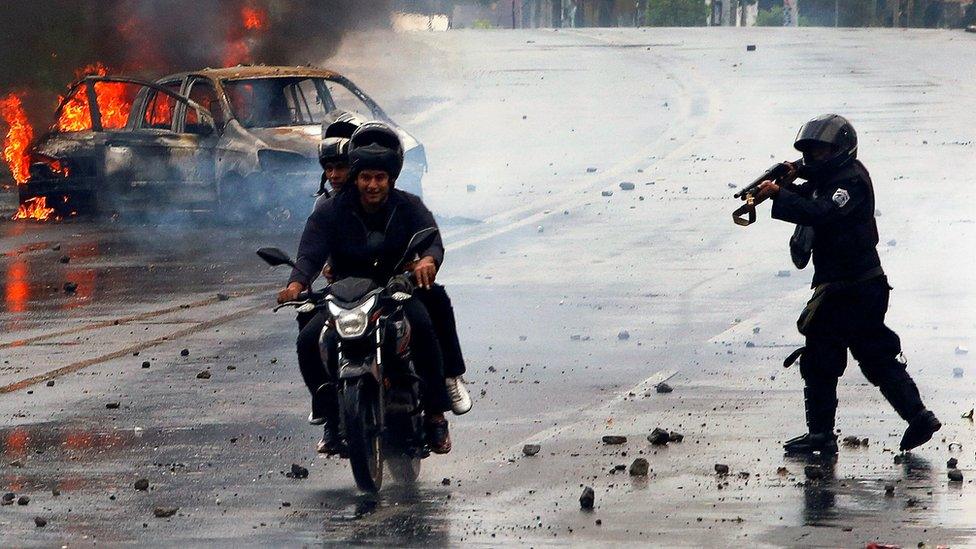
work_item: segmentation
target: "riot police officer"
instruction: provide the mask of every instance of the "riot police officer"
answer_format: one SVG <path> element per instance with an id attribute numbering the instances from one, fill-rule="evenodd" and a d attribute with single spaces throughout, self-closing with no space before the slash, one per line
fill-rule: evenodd
<path id="1" fill-rule="evenodd" d="M 838 379 L 845 370 L 848 350 L 858 363 L 866 379 L 875 386 L 908 425 L 900 444 L 902 452 L 926 443 L 942 426 L 933 413 L 925 408 L 915 383 L 907 371 L 899 336 L 884 324 L 890 289 L 876 249 L 879 239 L 875 218 L 874 192 L 868 171 L 857 158 L 857 137 L 853 126 L 843 117 L 831 114 L 818 117 L 802 125 L 793 146 L 804 154 L 801 165 L 790 165 L 790 176 L 780 183 L 765 180 L 758 190 L 757 199 L 773 198 L 772 217 L 798 225 L 791 242 L 791 252 L 798 267 L 802 268 L 812 256 L 814 266 L 813 295 L 798 322 L 798 328 L 805 337 L 805 346 L 800 352 L 800 371 L 805 384 L 804 393 L 808 433 L 787 441 L 783 448 L 790 453 L 836 453 L 837 445 L 834 430 Z M 802 185 L 792 184 L 797 177 L 807 180 Z"/>

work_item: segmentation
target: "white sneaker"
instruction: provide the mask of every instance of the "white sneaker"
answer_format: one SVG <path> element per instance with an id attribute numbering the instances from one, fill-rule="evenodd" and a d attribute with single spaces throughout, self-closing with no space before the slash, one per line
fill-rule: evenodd
<path id="1" fill-rule="evenodd" d="M 452 410 L 455 415 L 462 415 L 468 412 L 472 407 L 472 402 L 469 393 L 464 385 L 464 381 L 462 377 L 446 377 L 446 386 L 451 402 Z"/>

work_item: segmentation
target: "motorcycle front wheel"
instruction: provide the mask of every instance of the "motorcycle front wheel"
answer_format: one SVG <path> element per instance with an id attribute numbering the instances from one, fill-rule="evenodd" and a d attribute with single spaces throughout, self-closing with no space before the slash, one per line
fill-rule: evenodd
<path id="1" fill-rule="evenodd" d="M 343 390 L 342 403 L 346 438 L 350 463 L 355 481 L 358 487 L 365 492 L 378 492 L 382 486 L 384 462 L 380 416 L 381 412 L 380 394 L 377 385 L 369 378 L 358 378 L 345 383 Z"/>

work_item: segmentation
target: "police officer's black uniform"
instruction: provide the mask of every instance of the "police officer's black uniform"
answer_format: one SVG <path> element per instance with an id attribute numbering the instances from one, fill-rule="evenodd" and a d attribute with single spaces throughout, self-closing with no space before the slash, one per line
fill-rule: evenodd
<path id="1" fill-rule="evenodd" d="M 835 452 L 837 447 L 833 432 L 837 403 L 836 384 L 846 367 L 848 349 L 857 361 L 866 379 L 878 388 L 897 412 L 909 425 L 901 442 L 901 450 L 907 450 L 925 443 L 941 426 L 933 413 L 924 407 L 915 383 L 907 372 L 899 336 L 884 324 L 890 289 L 876 249 L 879 239 L 876 222 L 873 186 L 867 170 L 856 158 L 857 142 L 853 127 L 841 116 L 827 114 L 809 122 L 800 130 L 795 146 L 800 152 L 817 143 L 830 145 L 834 153 L 831 158 L 816 163 L 807 154 L 798 174 L 808 181 L 801 185 L 783 185 L 773 199 L 772 217 L 799 225 L 790 245 L 794 260 L 801 269 L 812 254 L 815 272 L 813 282 L 814 294 L 797 324 L 806 341 L 800 360 L 800 370 L 805 383 L 804 394 L 808 434 L 788 441 L 784 447 L 789 452 Z"/>

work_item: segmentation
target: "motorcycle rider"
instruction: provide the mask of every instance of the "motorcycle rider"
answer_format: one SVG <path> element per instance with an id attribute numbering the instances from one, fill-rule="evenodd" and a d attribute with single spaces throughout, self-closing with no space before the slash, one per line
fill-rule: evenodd
<path id="1" fill-rule="evenodd" d="M 430 288 L 418 288 L 414 295 L 422 302 L 427 309 L 433 323 L 434 329 L 440 343 L 444 362 L 445 382 L 452 404 L 451 409 L 455 415 L 461 415 L 471 410 L 472 402 L 464 383 L 463 374 L 467 371 L 457 331 L 455 315 L 451 300 L 443 286 L 439 284 L 431 284 Z M 324 170 L 322 183 L 316 203 L 316 208 L 323 202 L 343 190 L 349 173 L 349 141 L 353 134 L 364 122 L 352 113 L 343 113 L 323 131 L 324 139 L 319 148 L 320 162 Z M 298 318 L 300 328 L 304 327 L 312 315 L 307 313 L 299 313 Z M 322 272 L 328 279 L 331 275 L 328 262 Z M 326 181 L 331 187 L 333 192 L 326 191 Z"/>
<path id="2" fill-rule="evenodd" d="M 329 260 L 334 277 L 339 279 L 351 276 L 370 278 L 382 286 L 397 272 L 393 272 L 410 237 L 422 228 L 437 227 L 433 217 L 417 196 L 392 188 L 403 164 L 403 149 L 395 132 L 383 123 L 370 122 L 357 129 L 350 141 L 350 182 L 356 183 L 317 207 L 306 223 L 297 258 L 298 269 L 293 270 L 288 286 L 278 294 L 279 302 L 293 300 L 312 283 L 308 273 L 317 273 Z M 441 350 L 429 314 L 419 299 L 411 299 L 403 303 L 403 309 L 412 326 L 411 348 L 419 375 L 424 382 L 423 403 L 428 444 L 434 453 L 448 453 L 451 447 L 448 425 L 443 413 L 452 406 L 445 386 Z M 335 384 L 330 381 L 329 371 L 323 367 L 318 338 L 327 319 L 325 312 L 318 312 L 300 332 L 297 343 L 300 370 L 312 396 L 312 410 L 308 420 L 313 424 L 325 424 L 321 445 L 325 453 L 338 453 L 342 446 L 338 431 L 338 405 Z M 440 236 L 409 266 L 419 287 L 430 288 L 445 254 Z"/>
<path id="3" fill-rule="evenodd" d="M 908 425 L 899 446 L 903 452 L 926 443 L 942 426 L 933 413 L 925 408 L 915 383 L 907 371 L 899 336 L 883 323 L 888 307 L 890 288 L 876 249 L 879 239 L 875 218 L 875 203 L 872 183 L 866 167 L 857 158 L 857 137 L 853 126 L 843 117 L 831 114 L 818 117 L 801 126 L 794 147 L 803 153 L 803 162 L 799 170 L 790 164 L 791 174 L 783 184 L 765 180 L 758 190 L 757 199 L 773 198 L 772 217 L 798 225 L 791 243 L 791 252 L 798 267 L 802 268 L 812 255 L 815 270 L 812 285 L 814 293 L 798 322 L 799 331 L 805 336 L 805 346 L 800 352 L 800 371 L 805 383 L 804 394 L 808 433 L 787 441 L 783 448 L 790 453 L 836 453 L 835 416 L 837 405 L 837 383 L 846 366 L 848 348 L 857 361 L 866 379 L 875 386 Z M 802 186 L 791 183 L 798 177 L 808 180 Z"/>

